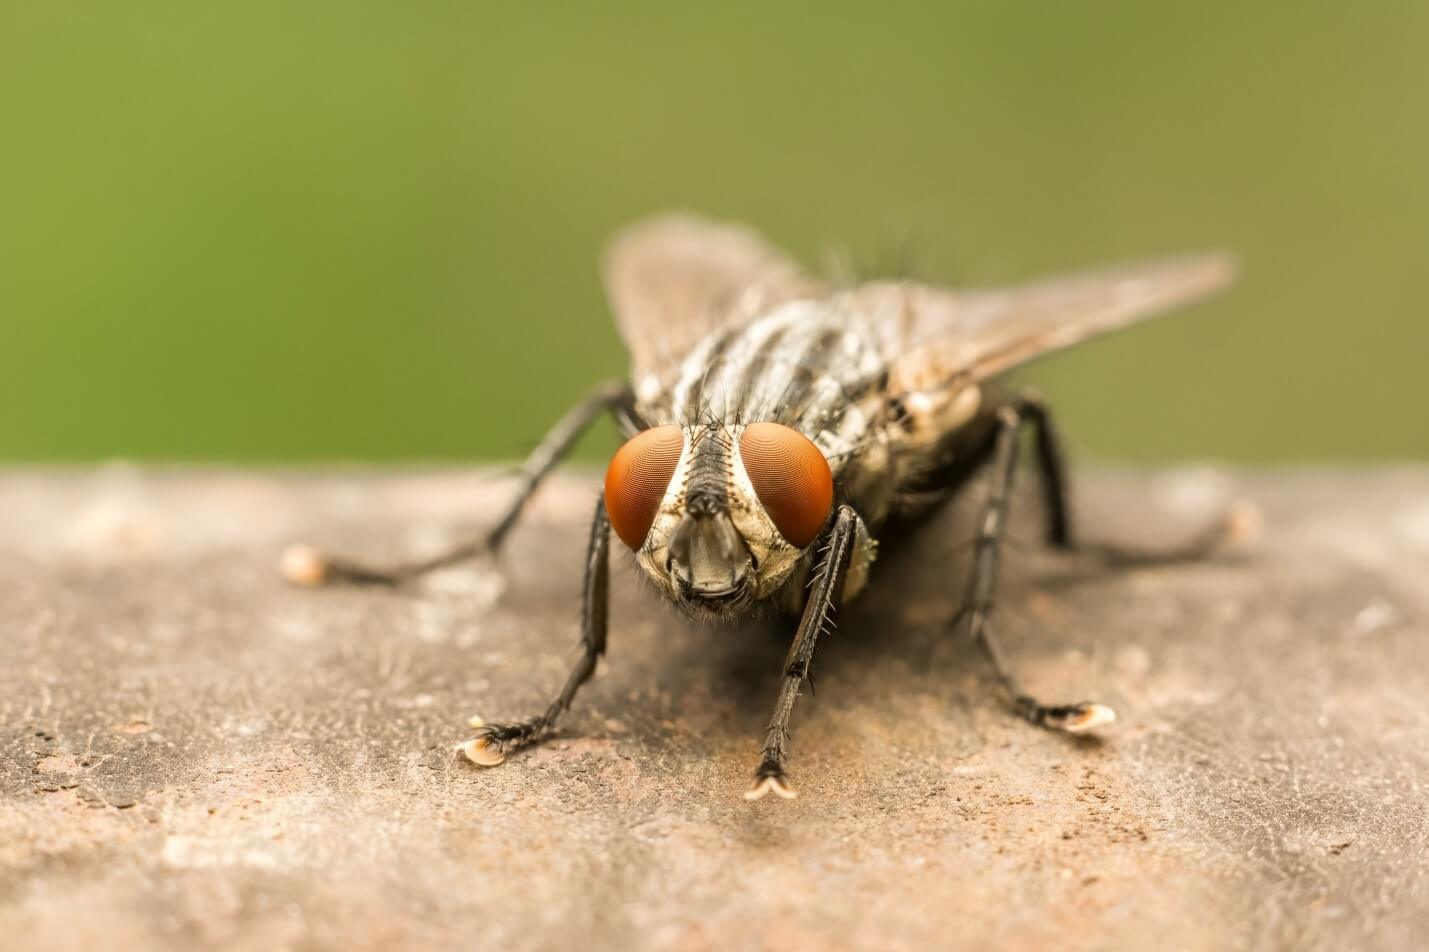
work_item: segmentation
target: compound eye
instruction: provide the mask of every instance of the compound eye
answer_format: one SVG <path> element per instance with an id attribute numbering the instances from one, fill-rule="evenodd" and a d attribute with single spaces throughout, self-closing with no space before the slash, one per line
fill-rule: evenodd
<path id="1" fill-rule="evenodd" d="M 776 527 L 786 540 L 797 547 L 804 548 L 816 539 L 830 512 L 833 499 L 833 480 L 828 462 L 815 444 L 796 430 L 775 423 L 753 423 L 746 428 L 739 439 L 744 468 L 760 501 Z"/>
<path id="2" fill-rule="evenodd" d="M 663 425 L 646 430 L 627 441 L 616 453 L 607 470 L 604 487 L 605 504 L 612 527 L 619 538 L 631 549 L 640 550 L 676 470 L 683 446 L 683 434 L 679 425 Z"/>

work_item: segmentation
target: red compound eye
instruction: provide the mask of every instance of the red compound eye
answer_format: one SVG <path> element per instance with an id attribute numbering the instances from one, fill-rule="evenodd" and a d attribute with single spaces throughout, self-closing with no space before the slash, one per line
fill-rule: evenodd
<path id="1" fill-rule="evenodd" d="M 828 462 L 815 444 L 796 430 L 775 423 L 753 423 L 746 428 L 740 438 L 740 448 L 745 470 L 761 503 L 779 531 L 792 544 L 802 549 L 813 542 L 827 519 L 833 500 L 833 480 Z"/>
<path id="2" fill-rule="evenodd" d="M 604 487 L 605 504 L 612 527 L 619 538 L 630 548 L 639 550 L 648 533 L 677 467 L 683 445 L 683 433 L 678 425 L 652 427 L 630 439 L 616 453 L 607 470 Z"/>

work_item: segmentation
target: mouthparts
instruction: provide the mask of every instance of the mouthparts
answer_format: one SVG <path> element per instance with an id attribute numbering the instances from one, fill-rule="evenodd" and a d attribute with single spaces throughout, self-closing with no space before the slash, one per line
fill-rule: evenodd
<path id="1" fill-rule="evenodd" d="M 718 600 L 736 595 L 745 589 L 747 576 L 752 564 L 749 551 L 725 509 L 685 513 L 671 538 L 669 549 L 672 575 L 685 595 L 703 600 Z"/>

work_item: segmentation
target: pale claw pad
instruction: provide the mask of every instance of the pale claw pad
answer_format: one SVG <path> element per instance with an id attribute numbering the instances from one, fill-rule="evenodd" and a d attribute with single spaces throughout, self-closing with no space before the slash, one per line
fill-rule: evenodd
<path id="1" fill-rule="evenodd" d="M 329 571 L 328 563 L 320 551 L 310 546 L 298 544 L 290 546 L 283 552 L 280 561 L 280 570 L 285 579 L 291 584 L 303 587 L 319 587 L 326 581 Z"/>
<path id="2" fill-rule="evenodd" d="M 1063 721 L 1055 726 L 1064 731 L 1071 733 L 1085 733 L 1115 722 L 1116 716 L 1114 709 L 1104 705 L 1093 703 L 1083 703 Z"/>
<path id="3" fill-rule="evenodd" d="M 776 775 L 768 775 L 756 778 L 753 786 L 743 795 L 747 801 L 754 801 L 762 799 L 765 795 L 772 792 L 781 799 L 789 800 L 797 798 L 797 792 L 790 787 L 782 776 Z"/>
<path id="4" fill-rule="evenodd" d="M 478 766 L 487 767 L 497 766 L 504 762 L 506 756 L 503 743 L 489 736 L 479 736 L 462 744 L 458 748 L 467 759 Z"/>

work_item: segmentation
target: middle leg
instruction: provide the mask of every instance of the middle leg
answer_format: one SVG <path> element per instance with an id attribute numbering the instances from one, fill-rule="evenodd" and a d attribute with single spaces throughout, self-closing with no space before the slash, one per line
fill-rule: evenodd
<path id="1" fill-rule="evenodd" d="M 307 587 L 332 584 L 397 586 L 437 570 L 483 555 L 496 553 L 545 478 L 571 450 L 585 431 L 603 412 L 614 411 L 633 417 L 633 398 L 628 385 L 621 381 L 608 381 L 597 386 L 579 403 L 565 414 L 531 453 L 523 466 L 517 491 L 494 527 L 478 538 L 466 541 L 433 557 L 391 567 L 377 568 L 342 557 L 328 555 L 307 545 L 292 546 L 283 556 L 281 570 L 290 582 Z"/>
<path id="2" fill-rule="evenodd" d="M 1007 517 L 1018 460 L 1021 431 L 1028 421 L 1018 405 L 1008 405 L 998 410 L 992 457 L 992 480 L 975 544 L 972 570 L 962 610 L 955 622 L 967 617 L 971 637 L 981 646 L 1010 697 L 1016 713 L 1035 725 L 1070 732 L 1086 731 L 1113 721 L 1116 713 L 1107 706 L 1087 701 L 1070 704 L 1046 704 L 1028 693 L 1006 662 L 991 625 L 995 601 L 1001 547 L 1005 537 Z M 1064 509 L 1060 519 L 1050 518 L 1049 534 L 1056 545 L 1056 531 L 1067 532 Z"/>

